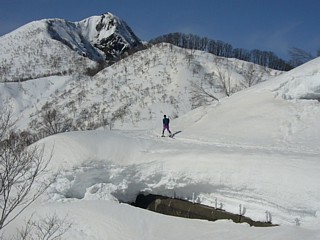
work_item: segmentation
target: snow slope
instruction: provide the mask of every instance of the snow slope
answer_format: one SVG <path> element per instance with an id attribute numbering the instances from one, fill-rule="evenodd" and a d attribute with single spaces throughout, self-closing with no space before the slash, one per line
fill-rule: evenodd
<path id="1" fill-rule="evenodd" d="M 114 128 L 140 129 L 158 126 L 158 120 L 165 113 L 174 118 L 181 116 L 197 106 L 211 104 L 213 100 L 208 97 L 203 97 L 202 102 L 198 103 L 192 99 L 198 93 L 193 93 L 194 84 L 203 85 L 208 92 L 220 99 L 226 96 L 221 82 L 217 76 L 220 66 L 221 72 L 230 72 L 230 86 L 235 92 L 245 88 L 245 73 L 251 69 L 255 71 L 253 75 L 258 82 L 265 81 L 271 77 L 276 76 L 283 73 L 275 70 L 266 69 L 254 64 L 235 59 L 223 59 L 207 53 L 182 49 L 169 44 L 159 44 L 143 51 L 138 52 L 104 69 L 93 77 L 77 74 L 65 76 L 54 76 L 27 81 L 20 84 L 14 83 L 8 83 L 0 84 L 0 102 L 12 105 L 20 119 L 18 123 L 20 129 L 28 129 L 28 123 L 34 119 L 39 119 L 43 106 L 47 103 L 51 104 L 53 108 L 58 109 L 66 116 L 73 119 L 74 129 L 92 129 L 101 126 L 102 122 L 106 120 L 110 123 L 117 111 L 124 111 L 123 117 L 113 120 Z"/>
<path id="2" fill-rule="evenodd" d="M 80 55 L 61 42 L 52 39 L 47 30 L 47 24 L 46 20 L 42 20 L 29 23 L 12 32 L 0 37 L 0 61 L 1 75 L 0 82 L 9 81 L 21 81 L 29 79 L 33 79 L 46 76 L 66 74 L 75 71 L 78 67 L 84 65 L 89 67 L 95 64 L 93 61 Z"/>
<path id="3" fill-rule="evenodd" d="M 134 34 L 128 25 L 123 21 L 110 13 L 107 13 L 100 16 L 93 16 L 78 22 L 72 22 L 61 19 L 46 19 L 32 22 L 23 26 L 12 32 L 0 37 L 0 72 L 1 70 L 0 82 L 22 81 L 55 75 L 69 75 L 72 73 L 83 73 L 89 68 L 95 68 L 98 62 L 113 61 L 118 58 L 127 51 L 142 44 L 138 37 Z"/>
<path id="4" fill-rule="evenodd" d="M 73 223 L 70 230 L 65 234 L 66 239 L 279 239 L 320 239 L 320 187 L 319 163 L 320 149 L 318 145 L 320 136 L 318 120 L 320 116 L 320 108 L 318 100 L 320 57 L 300 67 L 271 80 L 223 99 L 219 104 L 195 109 L 172 121 L 171 127 L 176 139 L 159 137 L 161 130 L 161 115 L 158 120 L 158 126 L 142 130 L 122 130 L 106 131 L 102 130 L 65 133 L 52 136 L 40 141 L 49 151 L 54 148 L 54 154 L 49 167 L 52 171 L 62 169 L 57 180 L 37 204 L 23 214 L 27 216 L 34 211 L 43 216 L 53 211 L 62 217 L 66 215 Z M 201 220 L 190 220 L 160 215 L 131 207 L 120 202 L 133 200 L 140 191 L 179 197 L 197 201 L 214 207 L 216 199 L 228 211 L 238 213 L 240 203 L 247 208 L 246 216 L 256 220 L 266 220 L 266 210 L 271 213 L 273 222 L 281 226 L 272 228 L 254 228 L 244 224 L 237 225 L 228 221 L 209 222 Z M 11 225 L 8 234 L 22 220 L 22 216 L 15 226 Z"/>

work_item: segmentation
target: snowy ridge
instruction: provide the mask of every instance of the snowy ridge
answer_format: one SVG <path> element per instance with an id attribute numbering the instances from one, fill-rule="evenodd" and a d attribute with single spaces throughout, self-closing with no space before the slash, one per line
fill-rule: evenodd
<path id="1" fill-rule="evenodd" d="M 129 26 L 122 20 L 110 13 L 106 13 L 101 16 L 94 16 L 83 20 L 77 23 L 80 27 L 84 36 L 95 46 L 101 49 L 105 48 L 107 44 L 111 51 L 119 51 L 116 53 L 118 56 L 125 51 L 135 47 L 142 44 L 137 36 L 133 32 Z M 114 43 L 111 42 L 116 40 L 117 39 L 119 40 Z"/>
<path id="2" fill-rule="evenodd" d="M 60 19 L 52 19 L 47 21 L 48 32 L 52 38 L 59 41 L 63 43 L 75 51 L 80 55 L 86 56 L 91 59 L 96 61 L 100 61 L 104 60 L 104 54 L 98 51 L 98 49 L 94 48 L 88 40 L 83 37 L 81 30 L 76 23 L 68 22 L 64 20 Z"/>
<path id="3" fill-rule="evenodd" d="M 1 82 L 10 81 L 21 81 L 54 75 L 65 75 L 77 72 L 81 73 L 85 72 L 88 68 L 93 68 L 98 64 L 95 62 L 113 62 L 130 49 L 141 45 L 141 41 L 135 35 L 126 23 L 110 13 L 102 15 L 88 18 L 79 22 L 72 22 L 61 19 L 47 19 L 33 22 L 25 25 L 10 33 L 0 37 L 0 48 L 1 54 L 0 58 Z"/>
<path id="4" fill-rule="evenodd" d="M 1 82 L 10 81 L 22 81 L 46 76 L 57 75 L 62 75 L 69 74 L 76 71 L 82 72 L 86 69 L 81 68 L 81 66 L 85 66 L 90 67 L 96 65 L 93 61 L 80 55 L 61 42 L 52 39 L 47 31 L 47 20 L 43 20 L 30 23 L 10 33 L 0 37 L 0 50 L 2 54 L 0 55 Z"/>
<path id="5" fill-rule="evenodd" d="M 79 22 L 71 22 L 60 19 L 50 19 L 46 21 L 48 25 L 48 31 L 51 37 L 63 43 L 68 46 L 73 50 L 78 52 L 81 55 L 86 56 L 95 61 L 112 60 L 117 58 L 126 51 L 141 44 L 140 40 L 135 35 L 126 23 L 110 13 L 99 16 L 90 17 Z"/>
<path id="6" fill-rule="evenodd" d="M 220 65 L 222 70 L 227 63 L 230 72 L 231 88 L 238 91 L 246 87 L 244 72 L 252 67 L 256 68 L 255 75 L 260 82 L 282 73 L 278 71 L 263 68 L 250 63 L 235 59 L 228 60 L 222 59 L 210 54 L 198 51 L 194 52 L 176 47 L 169 44 L 159 44 L 149 49 L 138 52 L 106 68 L 93 77 L 74 75 L 63 77 L 50 77 L 26 82 L 20 85 L 14 83 L 3 85 L 1 98 L 3 102 L 11 103 L 21 118 L 22 130 L 27 129 L 26 125 L 34 119 L 39 119 L 39 115 L 43 106 L 48 103 L 54 108 L 59 110 L 67 117 L 73 119 L 73 124 L 80 130 L 87 129 L 91 125 L 90 129 L 104 125 L 102 121 L 112 119 L 115 112 L 125 110 L 123 115 L 112 123 L 114 128 L 146 129 L 158 125 L 158 119 L 166 112 L 172 119 L 187 113 L 192 109 L 200 105 L 212 104 L 213 99 L 204 96 L 199 103 L 194 101 L 193 84 L 201 84 L 219 99 L 226 95 L 221 82 L 216 76 Z M 19 101 L 24 98 L 28 101 Z M 219 59 L 219 65 L 215 61 Z M 11 91 L 6 90 L 10 86 Z"/>

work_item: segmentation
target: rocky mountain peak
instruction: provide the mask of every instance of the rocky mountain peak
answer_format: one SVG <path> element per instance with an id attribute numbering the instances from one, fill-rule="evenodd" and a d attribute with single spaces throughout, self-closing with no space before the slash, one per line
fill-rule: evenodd
<path id="1" fill-rule="evenodd" d="M 0 71 L 1 73 L 0 82 L 13 81 L 23 81 L 56 74 L 64 75 L 68 73 L 79 72 L 95 67 L 97 62 L 102 63 L 113 63 L 119 59 L 124 53 L 134 51 L 135 47 L 142 45 L 140 39 L 136 36 L 128 25 L 122 20 L 110 13 L 107 13 L 100 16 L 93 16 L 78 22 L 73 22 L 63 19 L 54 18 L 35 21 L 25 25 L 14 31 L 5 35 L 0 38 Z M 81 64 L 82 68 L 78 69 Z"/>
<path id="2" fill-rule="evenodd" d="M 72 22 L 61 19 L 51 19 L 47 20 L 47 28 L 48 32 L 52 38 L 61 42 L 80 54 L 81 55 L 86 56 L 93 60 L 98 61 L 105 60 L 111 62 L 115 61 L 123 54 L 131 49 L 136 47 L 142 44 L 140 40 L 133 32 L 129 26 L 122 20 L 110 13 L 107 13 L 100 16 L 93 16 L 78 22 Z"/>
<path id="3" fill-rule="evenodd" d="M 142 44 L 139 38 L 135 35 L 130 27 L 124 21 L 110 13 L 105 13 L 100 16 L 96 16 L 90 17 L 78 23 L 83 33 L 92 44 L 96 48 L 102 51 L 105 55 L 107 59 L 116 59 L 127 51 L 138 46 Z"/>

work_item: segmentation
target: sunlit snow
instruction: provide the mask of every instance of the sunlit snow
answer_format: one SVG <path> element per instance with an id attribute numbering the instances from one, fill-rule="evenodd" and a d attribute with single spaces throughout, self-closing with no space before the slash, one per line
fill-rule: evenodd
<path id="1" fill-rule="evenodd" d="M 94 131 L 74 132 L 59 134 L 41 140 L 38 144 L 45 144 L 48 154 L 53 149 L 54 154 L 49 167 L 52 172 L 60 170 L 57 180 L 48 190 L 37 203 L 32 206 L 13 224 L 8 228 L 11 232 L 31 213 L 41 216 L 54 212 L 61 217 L 67 216 L 73 224 L 65 235 L 66 239 L 282 239 L 320 239 L 320 207 L 320 166 L 319 162 L 320 150 L 320 132 L 319 128 L 320 110 L 318 99 L 320 84 L 319 75 L 320 57 L 300 67 L 271 80 L 223 99 L 218 103 L 210 106 L 197 108 L 171 121 L 171 130 L 176 134 L 174 139 L 160 137 L 162 115 L 158 114 L 158 125 L 147 129 L 131 130 L 114 129 L 110 131 L 102 128 Z M 184 219 L 162 215 L 135 208 L 123 203 L 133 201 L 139 192 L 147 192 L 189 199 L 194 195 L 198 202 L 214 206 L 216 199 L 227 211 L 238 213 L 239 203 L 247 208 L 246 216 L 255 220 L 266 221 L 266 210 L 272 214 L 272 222 L 281 226 L 269 228 L 257 228 L 244 224 L 236 224 L 226 220 L 214 222 Z M 305 96 L 317 96 L 313 98 Z"/>
<path id="2" fill-rule="evenodd" d="M 95 122 L 110 118 L 115 111 L 126 106 L 129 113 L 112 125 L 104 126 L 92 131 L 77 131 L 61 133 L 42 139 L 36 143 L 46 147 L 45 155 L 49 157 L 53 153 L 48 170 L 49 176 L 58 172 L 57 179 L 41 197 L 6 228 L 5 236 L 13 236 L 29 217 L 41 218 L 53 214 L 73 224 L 62 238 L 69 239 L 124 239 L 128 240 L 179 239 L 277 239 L 281 240 L 320 239 L 320 145 L 320 104 L 320 57 L 286 73 L 280 72 L 235 59 L 222 59 L 211 54 L 178 48 L 168 44 L 160 44 L 130 56 L 104 69 L 94 76 L 84 76 L 78 66 L 94 66 L 94 62 L 81 55 L 81 51 L 88 50 L 79 35 L 74 35 L 73 28 L 81 32 L 90 41 L 97 40 L 95 25 L 100 18 L 92 17 L 76 23 L 57 22 L 52 26 L 74 49 L 52 39 L 45 30 L 48 23 L 43 21 L 33 22 L 0 38 L 2 52 L 0 59 L 3 64 L 0 87 L 0 106 L 10 106 L 17 118 L 16 129 L 29 130 L 31 121 L 38 118 L 44 104 L 49 103 L 75 121 L 91 116 L 79 129 L 87 128 L 89 120 Z M 197 202 L 212 206 L 218 203 L 224 210 L 238 214 L 240 204 L 246 208 L 246 216 L 259 221 L 266 221 L 266 211 L 271 213 L 273 223 L 280 226 L 268 228 L 258 228 L 225 220 L 215 221 L 193 220 L 167 216 L 132 207 L 124 202 L 132 202 L 140 192 L 158 194 L 190 200 L 194 198 Z M 192 102 L 192 84 L 202 82 L 207 78 L 216 79 L 206 86 L 220 101 L 206 101 L 200 108 Z M 228 72 L 233 91 L 230 97 L 226 97 L 217 78 L 218 66 Z M 245 90 L 243 72 L 254 67 L 260 83 Z M 161 137 L 163 114 L 169 115 L 174 138 Z M 24 82 L 2 82 L 18 80 L 29 80 Z M 99 58 L 100 51 L 91 53 Z M 105 37 L 110 33 L 106 30 L 101 37 Z M 58 60 L 55 65 L 52 59 Z"/>

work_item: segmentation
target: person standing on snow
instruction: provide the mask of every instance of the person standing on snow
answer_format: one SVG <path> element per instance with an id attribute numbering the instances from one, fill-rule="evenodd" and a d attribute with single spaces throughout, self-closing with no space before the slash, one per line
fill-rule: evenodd
<path id="1" fill-rule="evenodd" d="M 162 137 L 164 137 L 164 132 L 167 128 L 168 133 L 169 131 L 170 136 L 172 136 L 171 132 L 169 128 L 169 122 L 170 122 L 169 118 L 166 117 L 166 115 L 164 115 L 163 122 L 163 126 Z"/>

